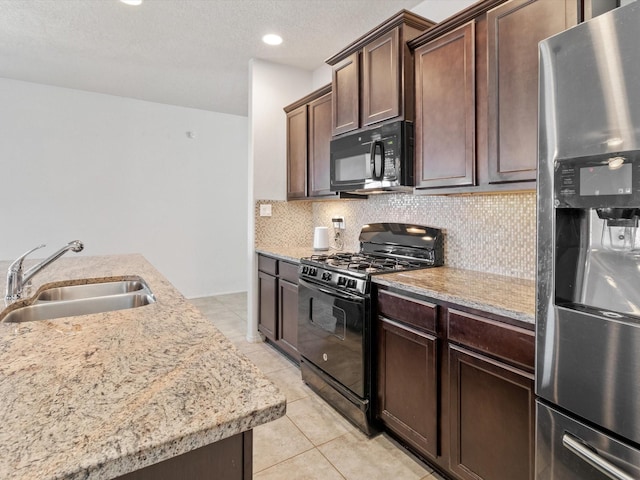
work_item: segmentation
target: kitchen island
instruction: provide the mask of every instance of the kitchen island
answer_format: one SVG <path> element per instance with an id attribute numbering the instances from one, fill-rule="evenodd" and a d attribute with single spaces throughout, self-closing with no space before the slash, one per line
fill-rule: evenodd
<path id="1" fill-rule="evenodd" d="M 285 396 L 206 319 L 154 268 L 140 255 L 96 257 L 69 257 L 58 260 L 34 278 L 31 297 L 52 283 L 73 283 L 86 278 L 120 279 L 139 275 L 146 281 L 158 301 L 142 307 L 96 314 L 24 323 L 0 323 L 0 479 L 104 479 L 115 478 L 237 436 L 241 437 L 249 478 L 251 474 L 251 429 L 280 417 L 285 413 Z M 0 262 L 0 269 L 6 270 L 10 262 Z M 4 278 L 0 283 L 4 292 Z"/>

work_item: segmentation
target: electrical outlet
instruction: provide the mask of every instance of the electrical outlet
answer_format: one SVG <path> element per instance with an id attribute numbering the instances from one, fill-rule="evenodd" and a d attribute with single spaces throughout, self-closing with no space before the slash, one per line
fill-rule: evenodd
<path id="1" fill-rule="evenodd" d="M 272 205 L 270 204 L 261 204 L 260 207 L 260 216 L 263 217 L 271 217 L 272 215 Z"/>
<path id="2" fill-rule="evenodd" d="M 341 217 L 333 217 L 332 220 L 333 227 L 334 229 L 345 230 L 346 228 L 344 217 L 339 216 Z"/>

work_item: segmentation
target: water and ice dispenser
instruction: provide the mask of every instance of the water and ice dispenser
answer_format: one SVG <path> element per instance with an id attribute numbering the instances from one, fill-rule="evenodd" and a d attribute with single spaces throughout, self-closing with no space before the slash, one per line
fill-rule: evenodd
<path id="1" fill-rule="evenodd" d="M 640 152 L 624 152 L 617 154 L 608 154 L 581 158 L 559 159 L 554 164 L 555 244 L 555 270 L 556 304 L 569 303 L 582 305 L 607 312 L 640 315 L 640 254 L 640 236 L 638 232 L 640 213 Z"/>

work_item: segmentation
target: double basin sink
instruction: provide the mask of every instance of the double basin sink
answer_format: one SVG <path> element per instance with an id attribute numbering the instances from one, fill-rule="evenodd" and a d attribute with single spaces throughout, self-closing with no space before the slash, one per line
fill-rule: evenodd
<path id="1" fill-rule="evenodd" d="M 12 323 L 45 320 L 106 312 L 140 307 L 154 303 L 156 299 L 146 282 L 140 277 L 129 277 L 125 279 L 112 280 L 96 279 L 86 280 L 81 284 L 48 287 L 42 290 L 27 304 L 14 309 L 8 309 L 0 315 L 0 322 L 8 322 Z"/>

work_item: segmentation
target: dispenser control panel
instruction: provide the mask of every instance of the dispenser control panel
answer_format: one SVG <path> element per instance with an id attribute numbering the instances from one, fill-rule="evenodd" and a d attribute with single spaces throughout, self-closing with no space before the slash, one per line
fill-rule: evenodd
<path id="1" fill-rule="evenodd" d="M 555 186 L 554 205 L 559 208 L 640 207 L 640 152 L 624 152 L 620 153 L 578 158 L 562 159 L 556 160 L 554 165 L 555 173 Z"/>

